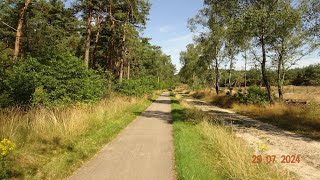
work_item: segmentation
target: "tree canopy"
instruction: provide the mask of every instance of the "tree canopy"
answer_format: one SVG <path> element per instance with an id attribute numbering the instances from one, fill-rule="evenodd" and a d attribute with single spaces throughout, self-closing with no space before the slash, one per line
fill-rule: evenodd
<path id="1" fill-rule="evenodd" d="M 2 0 L 0 6 L 0 86 L 1 106 L 13 105 L 17 103 L 22 104 L 63 101 L 67 102 L 95 100 L 101 98 L 107 89 L 116 89 L 124 81 L 139 79 L 147 77 L 153 82 L 155 88 L 159 88 L 168 82 L 173 82 L 175 68 L 169 56 L 163 53 L 159 47 L 151 45 L 148 38 L 140 36 L 146 25 L 151 4 L 144 0 L 111 0 L 107 1 L 95 0 L 86 0 L 76 1 L 71 7 L 67 8 L 64 0 L 30 0 L 8 1 Z M 24 94 L 18 97 L 19 93 Z"/>
<path id="2" fill-rule="evenodd" d="M 247 67 L 249 62 L 253 62 L 250 68 L 257 69 L 257 64 L 259 64 L 261 74 L 259 82 L 267 88 L 269 103 L 273 102 L 271 85 L 274 85 L 271 75 L 275 70 L 277 75 L 276 82 L 278 89 L 279 98 L 282 99 L 283 89 L 283 85 L 285 84 L 287 71 L 305 56 L 319 49 L 319 2 L 316 0 L 303 0 L 299 1 L 281 0 L 205 0 L 204 5 L 197 15 L 189 20 L 189 26 L 191 31 L 198 34 L 193 45 L 188 45 L 186 52 L 182 52 L 181 57 L 184 60 L 186 55 L 195 52 L 191 47 L 196 47 L 193 49 L 201 49 L 196 56 L 201 58 L 194 60 L 200 65 L 191 67 L 189 64 L 184 64 L 179 74 L 182 80 L 189 83 L 193 78 L 189 75 L 200 69 L 211 69 L 211 74 L 207 73 L 203 79 L 210 80 L 210 74 L 215 79 L 214 84 L 217 94 L 219 93 L 220 85 L 228 86 L 230 89 L 237 84 L 247 84 Z M 244 78 L 231 78 L 234 71 L 234 64 L 239 56 L 245 58 L 245 72 L 241 73 Z M 221 78 L 228 79 L 226 83 L 220 82 Z M 225 63 L 225 70 L 221 67 Z"/>

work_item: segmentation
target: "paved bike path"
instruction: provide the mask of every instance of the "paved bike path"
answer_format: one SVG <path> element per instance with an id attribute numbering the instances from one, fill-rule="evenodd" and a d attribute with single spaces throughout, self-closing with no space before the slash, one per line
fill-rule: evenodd
<path id="1" fill-rule="evenodd" d="M 68 179 L 75 180 L 149 180 L 170 180 L 174 179 L 174 153 L 172 133 L 172 127 L 171 123 L 172 119 L 171 112 L 171 103 L 169 93 L 166 92 L 161 95 L 152 105 L 133 122 L 120 133 L 117 138 L 116 138 L 102 149 L 95 157 L 74 173 L 75 174 Z"/>

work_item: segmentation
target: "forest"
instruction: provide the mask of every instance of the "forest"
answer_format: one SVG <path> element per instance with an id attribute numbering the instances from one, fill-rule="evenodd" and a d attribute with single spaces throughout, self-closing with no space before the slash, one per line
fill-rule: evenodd
<path id="1" fill-rule="evenodd" d="M 0 179 L 192 179 L 274 179 L 278 180 L 297 179 L 320 179 L 320 118 L 320 0 L 314 0 L 160 0 L 0 0 Z"/>
<path id="2" fill-rule="evenodd" d="M 313 159 L 319 159 L 319 155 L 313 153 L 320 151 L 308 142 L 319 144 L 320 132 L 320 100 L 319 96 L 320 68 L 320 1 L 315 0 L 204 0 L 203 5 L 196 15 L 189 18 L 188 27 L 193 34 L 193 42 L 187 45 L 185 50 L 181 51 L 180 56 L 181 69 L 177 76 L 183 84 L 177 87 L 174 92 L 173 112 L 177 165 L 177 171 L 180 179 L 320 179 L 319 167 L 312 171 L 307 164 L 312 163 L 319 164 Z M 287 158 L 292 162 L 276 159 L 280 156 Z M 294 166 L 300 169 L 291 168 Z"/>
<path id="3" fill-rule="evenodd" d="M 218 95 L 221 86 L 230 88 L 251 85 L 258 85 L 263 86 L 267 89 L 269 103 L 273 103 L 271 86 L 277 86 L 279 99 L 283 99 L 283 85 L 310 85 L 319 86 L 319 63 L 302 68 L 292 68 L 302 59 L 314 52 L 318 53 L 320 43 L 319 34 L 320 30 L 319 17 L 319 2 L 315 0 L 307 1 L 227 1 L 204 1 L 204 6 L 195 17 L 189 19 L 189 28 L 196 36 L 193 44 L 187 45 L 187 50 L 180 53 L 180 61 L 183 66 L 179 74 L 181 81 L 193 86 L 210 84 L 215 87 L 216 92 Z M 235 70 L 235 62 L 241 60 L 244 65 L 244 70 Z"/>
<path id="4" fill-rule="evenodd" d="M 171 61 L 170 57 L 162 52 L 161 48 L 149 43 L 150 39 L 140 35 L 145 27 L 150 7 L 150 3 L 146 1 L 127 1 L 123 0 L 115 1 L 83 0 L 77 1 L 67 8 L 62 0 L 11 1 L 3 0 L 0 5 L 0 51 L 0 107 L 23 105 L 46 105 L 96 101 L 105 96 L 107 91 L 115 90 L 130 95 L 140 95 L 153 89 L 161 88 L 172 83 L 172 79 L 175 72 L 175 68 Z M 144 87 L 134 85 L 141 82 Z"/>
<path id="5" fill-rule="evenodd" d="M 95 154 L 103 144 L 108 142 L 125 127 L 150 104 L 155 96 L 155 91 L 173 86 L 175 82 L 174 78 L 175 68 L 171 61 L 171 57 L 163 52 L 160 47 L 150 43 L 151 38 L 142 36 L 148 19 L 151 3 L 143 0 L 83 0 L 75 1 L 67 7 L 65 0 L 0 0 L 0 7 L 0 179 L 17 178 L 23 179 L 36 178 L 60 179 L 71 173 L 73 169 Z"/>

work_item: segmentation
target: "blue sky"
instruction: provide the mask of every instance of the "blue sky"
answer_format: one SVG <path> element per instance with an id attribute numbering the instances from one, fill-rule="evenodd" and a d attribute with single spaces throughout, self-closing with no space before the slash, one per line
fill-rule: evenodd
<path id="1" fill-rule="evenodd" d="M 144 33 L 144 36 L 151 37 L 152 39 L 151 43 L 162 47 L 163 51 L 167 54 L 171 56 L 173 62 L 179 71 L 181 66 L 179 60 L 179 55 L 182 50 L 184 50 L 187 44 L 192 43 L 192 34 L 187 27 L 188 18 L 195 16 L 202 6 L 204 0 L 149 0 L 152 4 L 149 19 L 150 19 L 147 25 L 147 28 Z"/>
<path id="2" fill-rule="evenodd" d="M 181 67 L 179 57 L 180 52 L 184 50 L 187 44 L 192 43 L 193 35 L 187 27 L 187 22 L 189 18 L 194 17 L 201 8 L 203 4 L 203 0 L 150 0 L 152 5 L 146 30 L 143 32 L 143 36 L 152 38 L 151 43 L 154 45 L 161 46 L 163 51 L 167 54 L 171 56 L 173 62 L 176 66 L 178 71 Z M 299 61 L 297 66 L 305 66 L 316 63 L 320 63 L 320 56 L 318 55 L 319 51 L 312 54 Z M 244 69 L 244 64 L 240 58 L 236 63 L 236 69 Z M 67 6 L 70 1 L 75 1 L 73 0 L 67 0 Z"/>
<path id="3" fill-rule="evenodd" d="M 179 60 L 179 55 L 181 51 L 185 50 L 186 44 L 192 43 L 193 35 L 187 27 L 188 18 L 194 17 L 201 8 L 203 4 L 203 0 L 149 0 L 152 4 L 149 19 L 150 19 L 147 25 L 147 28 L 144 33 L 144 36 L 152 38 L 152 44 L 157 45 L 162 47 L 163 51 L 167 54 L 171 56 L 173 62 L 176 66 L 179 71 L 181 67 Z M 307 66 L 307 65 L 316 63 L 320 63 L 319 51 L 310 55 L 299 61 L 295 67 Z M 236 63 L 236 69 L 244 69 L 244 62 L 241 58 Z"/>
<path id="4" fill-rule="evenodd" d="M 151 44 L 161 46 L 163 51 L 167 54 L 171 56 L 173 62 L 179 71 L 181 66 L 179 61 L 179 57 L 180 51 L 184 50 L 187 44 L 192 43 L 192 34 L 187 27 L 188 18 L 195 16 L 199 9 L 201 9 L 204 0 L 150 0 L 152 5 L 147 26 L 142 35 L 145 37 L 152 37 Z M 75 0 L 67 0 L 67 6 L 69 6 L 69 3 Z"/>

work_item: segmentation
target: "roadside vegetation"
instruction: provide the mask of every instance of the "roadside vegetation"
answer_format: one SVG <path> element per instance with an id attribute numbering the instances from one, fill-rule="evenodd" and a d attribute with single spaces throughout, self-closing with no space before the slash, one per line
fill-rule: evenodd
<path id="1" fill-rule="evenodd" d="M 0 155 L 0 179 L 64 179 L 74 170 L 91 157 L 105 144 L 110 141 L 140 113 L 151 103 L 150 98 L 155 91 L 173 86 L 176 81 L 174 76 L 175 70 L 170 57 L 163 52 L 159 46 L 152 45 L 149 38 L 143 36 L 151 4 L 147 1 L 141 0 L 134 1 L 120 0 L 114 1 L 98 0 L 94 1 L 88 0 L 75 1 L 70 4 L 63 0 L 21 0 L 17 1 L 0 1 L 0 8 Z"/>
<path id="2" fill-rule="evenodd" d="M 294 178 L 294 175 L 283 170 L 277 165 L 256 164 L 252 163 L 252 156 L 254 151 L 246 144 L 244 140 L 235 136 L 231 129 L 223 125 L 213 117 L 199 110 L 194 109 L 187 104 L 173 96 L 172 99 L 173 126 L 176 163 L 176 168 L 178 179 L 261 179 L 287 179 Z"/>
<path id="3" fill-rule="evenodd" d="M 307 56 L 313 56 L 317 59 L 319 52 L 320 25 L 319 22 L 320 2 L 317 0 L 288 1 L 256 0 L 252 1 L 234 0 L 227 1 L 215 0 L 204 1 L 204 3 L 197 15 L 189 19 L 189 24 L 190 31 L 194 33 L 194 42 L 186 46 L 186 50 L 180 53 L 180 61 L 182 65 L 179 75 L 181 82 L 188 84 L 194 89 L 209 87 L 215 90 L 216 95 L 220 94 L 223 86 L 231 91 L 239 87 L 258 86 L 263 86 L 266 91 L 267 102 L 272 105 L 277 99 L 284 100 L 285 91 L 284 86 L 289 85 L 319 86 L 320 79 L 319 72 L 320 67 L 319 62 L 308 62 Z M 300 60 L 310 65 L 306 67 L 299 66 Z"/>
<path id="4" fill-rule="evenodd" d="M 189 19 L 189 25 L 190 31 L 195 33 L 194 42 L 186 46 L 186 50 L 180 53 L 180 60 L 182 67 L 178 75 L 181 82 L 188 85 L 187 89 L 192 91 L 191 95 L 202 99 L 224 108 L 230 108 L 237 112 L 278 126 L 282 128 L 300 133 L 316 139 L 320 139 L 320 103 L 319 98 L 320 66 L 319 62 L 308 63 L 307 56 L 311 55 L 318 59 L 319 51 L 319 30 L 320 26 L 319 22 L 320 1 L 316 0 L 291 1 L 275 1 L 267 0 L 251 1 L 233 0 L 227 1 L 212 0 L 204 2 L 203 6 L 196 16 Z M 309 64 L 305 67 L 299 66 L 300 61 Z"/>
<path id="5" fill-rule="evenodd" d="M 220 95 L 216 95 L 214 91 L 206 90 L 193 91 L 189 92 L 192 97 L 204 100 L 215 105 L 219 106 L 223 108 L 229 108 L 236 112 L 253 118 L 258 119 L 264 122 L 270 123 L 284 129 L 296 132 L 307 136 L 314 139 L 320 139 L 320 105 L 312 100 L 310 104 L 287 104 L 283 102 L 277 102 L 272 105 L 268 105 L 268 99 L 265 90 L 258 87 L 251 87 L 245 95 L 239 92 L 233 95 L 229 95 L 221 93 Z"/>
<path id="6" fill-rule="evenodd" d="M 108 99 L 102 100 L 93 105 L 81 104 L 63 108 L 51 108 L 41 107 L 33 108 L 26 112 L 16 108 L 8 109 L 0 111 L 0 130 L 1 138 L 8 137 L 15 145 L 15 149 L 6 155 L 5 166 L 1 166 L 2 177 L 26 179 L 63 179 L 69 175 L 100 150 L 102 146 L 110 141 L 125 127 L 151 104 L 151 96 L 145 96 L 140 98 L 114 95 Z"/>

